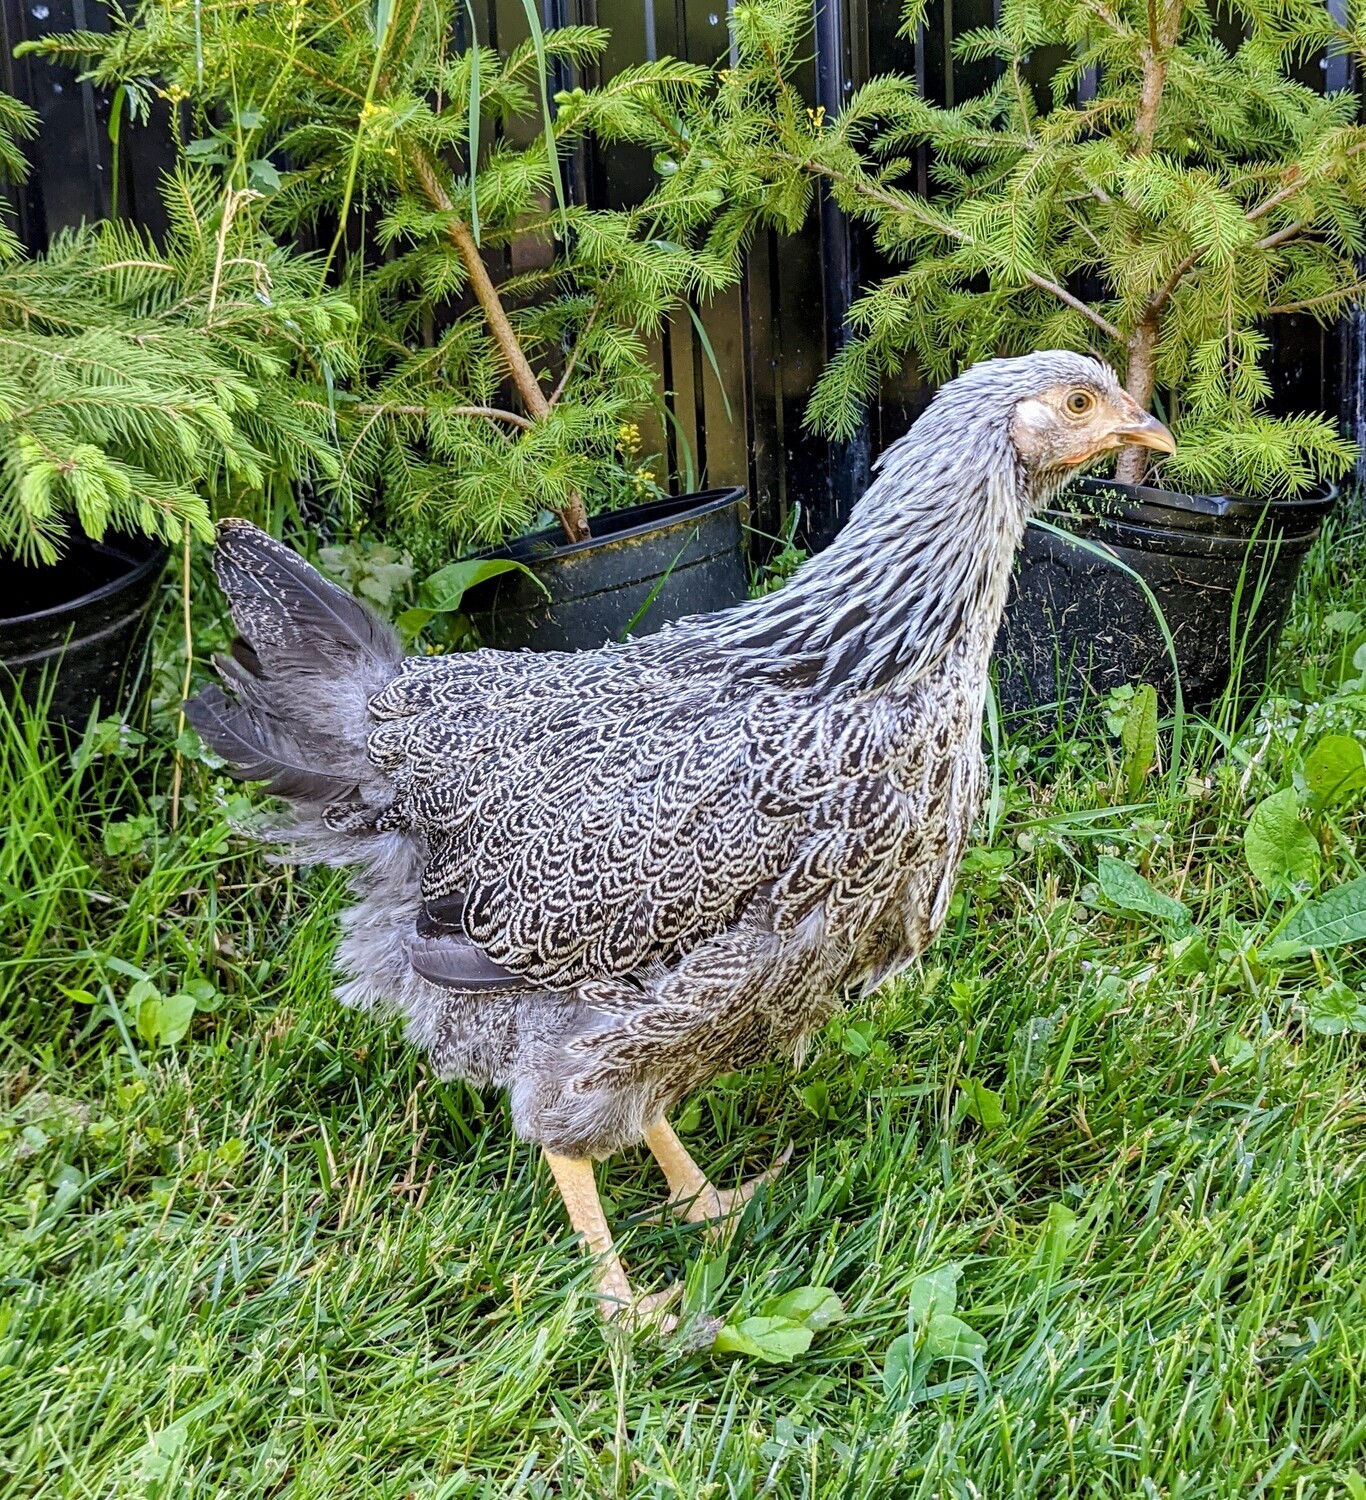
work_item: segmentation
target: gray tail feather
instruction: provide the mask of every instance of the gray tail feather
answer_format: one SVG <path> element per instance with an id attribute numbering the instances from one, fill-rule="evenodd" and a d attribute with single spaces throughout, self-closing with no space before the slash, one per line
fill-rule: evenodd
<path id="1" fill-rule="evenodd" d="M 232 697 L 215 684 L 184 706 L 190 724 L 241 780 L 263 780 L 272 792 L 298 802 L 316 804 L 358 799 L 367 803 L 387 800 L 385 783 L 367 759 L 368 699 L 397 673 L 404 656 L 396 634 L 356 599 L 321 576 L 298 555 L 249 523 L 231 520 L 220 524 L 214 570 L 242 639 L 234 643 L 232 656 L 215 658 L 218 670 Z"/>

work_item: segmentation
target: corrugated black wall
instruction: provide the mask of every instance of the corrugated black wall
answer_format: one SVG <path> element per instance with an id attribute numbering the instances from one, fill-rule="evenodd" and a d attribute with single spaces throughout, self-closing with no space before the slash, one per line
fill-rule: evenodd
<path id="1" fill-rule="evenodd" d="M 751 523 L 759 533 L 776 534 L 794 506 L 800 504 L 806 536 L 818 546 L 836 531 L 865 485 L 871 458 L 904 430 L 930 394 L 912 365 L 888 382 L 861 432 L 845 445 L 812 439 L 801 424 L 806 398 L 823 364 L 840 340 L 844 314 L 860 283 L 881 269 L 870 247 L 829 202 L 799 237 L 766 236 L 755 246 L 743 284 L 698 312 L 721 374 L 718 381 L 689 314 L 676 315 L 658 343 L 657 356 L 672 418 L 646 433 L 647 451 L 668 453 L 671 471 L 705 484 L 745 482 L 751 495 Z M 105 10 L 98 0 L 0 0 L 0 86 L 35 105 L 44 120 L 32 180 L 17 198 L 20 234 L 35 249 L 59 228 L 118 210 L 156 228 L 160 218 L 156 180 L 172 159 L 165 120 L 135 130 L 125 123 L 117 154 L 109 137 L 109 101 L 61 70 L 11 57 L 17 42 L 52 31 L 105 28 Z M 913 70 L 928 96 L 949 103 L 981 86 L 985 64 L 960 64 L 951 57 L 953 37 L 994 21 L 995 0 L 934 0 L 917 41 L 898 37 L 900 0 L 815 0 L 813 44 L 801 81 L 813 102 L 834 114 L 851 91 L 876 71 Z M 713 64 L 727 51 L 726 0 L 539 0 L 546 26 L 582 21 L 606 25 L 613 34 L 604 74 L 630 63 L 669 54 Z M 1304 317 L 1277 319 L 1272 357 L 1277 409 L 1346 412 L 1355 428 L 1366 407 L 1354 372 L 1344 401 L 1343 340 Z M 609 204 L 633 201 L 649 189 L 650 163 L 645 153 L 619 149 L 599 158 L 585 151 L 571 164 L 571 190 L 583 200 Z M 482 42 L 506 48 L 528 34 L 521 0 L 476 0 Z M 1350 80 L 1343 62 L 1307 62 L 1304 80 L 1343 88 Z M 1041 52 L 1032 59 L 1041 91 L 1056 60 Z M 1366 364 L 1351 354 L 1351 370 Z"/>

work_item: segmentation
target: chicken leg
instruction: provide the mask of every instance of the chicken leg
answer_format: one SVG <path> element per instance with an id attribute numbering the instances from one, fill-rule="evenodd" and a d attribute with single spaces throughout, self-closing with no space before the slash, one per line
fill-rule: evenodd
<path id="1" fill-rule="evenodd" d="M 670 1191 L 668 1206 L 682 1212 L 689 1222 L 709 1224 L 714 1235 L 725 1235 L 733 1215 L 741 1211 L 758 1186 L 772 1180 L 782 1171 L 792 1152 L 790 1143 L 770 1168 L 734 1189 L 717 1189 L 695 1162 L 666 1119 L 646 1130 L 645 1141 L 665 1175 Z"/>
<path id="2" fill-rule="evenodd" d="M 662 1314 L 662 1308 L 681 1289 L 681 1284 L 664 1292 L 638 1296 L 633 1290 L 615 1245 L 601 1205 L 591 1159 L 560 1156 L 545 1149 L 544 1154 L 565 1204 L 572 1227 L 582 1235 L 586 1248 L 595 1258 L 595 1276 L 600 1312 L 609 1321 L 624 1317 L 633 1324 L 656 1323 L 662 1332 L 670 1332 L 677 1320 Z"/>

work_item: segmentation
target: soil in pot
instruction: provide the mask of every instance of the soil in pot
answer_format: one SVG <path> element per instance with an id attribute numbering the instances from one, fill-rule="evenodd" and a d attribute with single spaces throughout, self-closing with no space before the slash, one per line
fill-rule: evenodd
<path id="1" fill-rule="evenodd" d="M 17 690 L 29 702 L 42 701 L 50 688 L 49 718 L 77 727 L 83 725 L 98 703 L 106 715 L 124 710 L 128 691 L 139 676 L 160 578 L 168 553 L 163 544 L 143 537 L 111 535 L 96 543 L 78 532 L 57 564 L 29 566 L 10 559 L 0 559 L 0 671 L 7 691 Z"/>
<path id="2" fill-rule="evenodd" d="M 502 649 L 579 650 L 652 632 L 681 617 L 727 608 L 746 596 L 746 577 L 741 548 L 740 508 L 745 491 L 732 487 L 673 497 L 593 517 L 591 540 L 567 545 L 557 529 L 522 537 L 489 555 L 522 561 L 541 585 L 519 572 L 509 572 L 469 592 L 463 603 L 487 645 Z"/>
<path id="3" fill-rule="evenodd" d="M 1261 502 L 1225 496 L 1191 495 L 1083 478 L 1068 493 L 1074 503 L 1044 513 L 1051 523 L 1108 548 L 1145 580 L 1158 600 L 1174 640 L 1186 707 L 1208 709 L 1232 683 L 1238 705 L 1247 706 L 1259 691 L 1280 635 L 1301 565 L 1334 501 L 1335 490 L 1295 500 Z M 1118 567 L 1067 541 L 1032 527 L 1026 533 L 996 649 L 1000 703 L 1006 714 L 1064 704 L 1071 718 L 1089 702 L 1124 684 L 1152 683 L 1168 708 L 1174 700 L 1174 677 L 1162 633 L 1141 586 Z"/>

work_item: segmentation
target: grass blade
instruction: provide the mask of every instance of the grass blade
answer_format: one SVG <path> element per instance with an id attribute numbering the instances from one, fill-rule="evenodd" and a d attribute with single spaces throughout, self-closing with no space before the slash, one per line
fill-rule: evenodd
<path id="1" fill-rule="evenodd" d="M 471 64 L 468 106 L 468 166 L 470 189 L 470 228 L 476 245 L 480 245 L 481 237 L 477 198 L 477 177 L 481 123 L 480 49 L 476 20 L 472 0 L 465 0 L 471 38 L 470 53 Z"/>
<path id="2" fill-rule="evenodd" d="M 1185 715 L 1180 670 L 1173 637 L 1159 602 L 1146 580 L 1106 545 L 1094 542 L 1036 516 L 1031 519 L 1030 524 L 1111 564 L 1138 584 L 1147 600 L 1162 634 L 1173 672 L 1174 698 L 1172 751 L 1168 775 L 1171 788 L 1174 794 L 1180 785 L 1181 759 Z"/>
<path id="3" fill-rule="evenodd" d="M 733 423 L 734 419 L 716 356 L 707 332 L 696 310 L 691 303 L 685 303 L 695 330 L 719 388 L 727 420 Z"/>
<path id="4" fill-rule="evenodd" d="M 558 152 L 548 91 L 548 63 L 543 30 L 534 0 L 522 0 L 523 9 L 527 19 L 538 67 L 538 82 L 542 108 L 548 167 L 551 176 L 553 189 L 560 215 L 562 236 L 567 236 L 567 210 L 559 166 Z"/>

